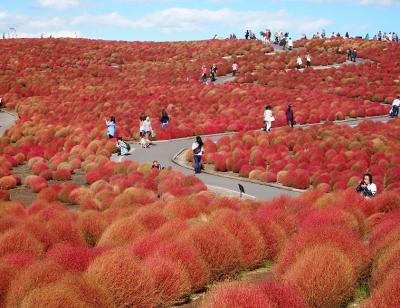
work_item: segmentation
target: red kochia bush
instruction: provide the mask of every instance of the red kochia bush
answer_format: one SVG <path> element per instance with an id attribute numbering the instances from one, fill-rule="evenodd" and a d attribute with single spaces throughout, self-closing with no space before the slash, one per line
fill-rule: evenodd
<path id="1" fill-rule="evenodd" d="M 256 265 L 262 261 L 266 256 L 265 244 L 260 232 L 250 220 L 246 217 L 244 213 L 237 212 L 229 209 L 222 209 L 213 212 L 211 215 L 211 221 L 214 225 L 222 227 L 228 231 L 238 241 L 241 251 L 242 259 L 244 267 L 250 267 Z"/>
<path id="2" fill-rule="evenodd" d="M 31 191 L 36 193 L 47 187 L 47 180 L 42 177 L 33 175 L 29 175 L 25 180 L 26 185 L 30 188 Z"/>
<path id="3" fill-rule="evenodd" d="M 22 307 L 94 307 L 105 308 L 112 307 L 113 303 L 111 298 L 107 296 L 106 291 L 98 286 L 89 284 L 85 279 L 80 276 L 71 275 L 67 275 L 57 282 L 32 290 L 22 301 Z"/>
<path id="4" fill-rule="evenodd" d="M 267 295 L 268 299 L 273 303 L 274 303 L 274 307 L 278 307 L 305 308 L 306 306 L 303 299 L 299 293 L 298 290 L 289 285 L 275 281 L 270 280 L 260 283 L 258 286 L 263 293 Z"/>
<path id="5" fill-rule="evenodd" d="M 201 257 L 194 247 L 190 243 L 186 242 L 169 241 L 165 241 L 158 246 L 157 254 L 164 257 L 168 259 L 179 263 L 185 269 L 189 276 L 191 286 L 193 290 L 197 290 L 204 287 L 208 282 L 210 278 L 210 271 L 205 261 Z"/>
<path id="6" fill-rule="evenodd" d="M 263 237 L 265 244 L 265 258 L 275 259 L 281 251 L 287 240 L 287 236 L 285 231 L 283 227 L 282 227 L 277 223 L 272 220 L 266 219 L 256 214 L 254 214 L 252 218 L 253 223 L 257 226 L 261 233 Z"/>
<path id="7" fill-rule="evenodd" d="M 70 244 L 64 243 L 59 243 L 52 247 L 47 253 L 47 258 L 54 261 L 60 265 L 65 269 L 72 272 L 81 272 L 85 271 L 90 262 L 95 258 L 96 252 L 83 245 L 78 246 L 74 246 Z"/>
<path id="8" fill-rule="evenodd" d="M 140 236 L 146 234 L 146 230 L 141 224 L 130 217 L 124 218 L 116 221 L 107 228 L 102 235 L 97 245 L 106 245 L 115 246 L 120 245 L 127 244 L 131 242 Z"/>
<path id="9" fill-rule="evenodd" d="M 201 224 L 191 228 L 183 234 L 183 238 L 191 243 L 198 251 L 203 259 L 206 261 L 214 279 L 217 279 L 223 275 L 237 271 L 242 263 L 242 258 L 240 251 L 239 243 L 228 232 L 221 229 L 220 226 L 208 224 Z"/>
<path id="10" fill-rule="evenodd" d="M 156 292 L 158 293 L 159 297 L 158 303 L 162 305 L 167 305 L 190 293 L 191 288 L 189 276 L 184 267 L 179 263 L 175 261 L 166 259 L 159 256 L 155 256 L 145 260 L 145 265 L 154 278 Z"/>
<path id="11" fill-rule="evenodd" d="M 136 260 L 134 256 L 124 249 L 117 249 L 108 252 L 96 258 L 86 271 L 86 276 L 92 285 L 99 285 L 108 291 L 112 297 L 114 304 L 118 307 L 153 307 L 158 301 L 154 284 L 154 279 L 143 264 L 143 263 Z"/>
<path id="12" fill-rule="evenodd" d="M 8 307 L 19 307 L 22 300 L 31 290 L 45 286 L 58 280 L 62 278 L 65 273 L 64 269 L 53 261 L 46 260 L 44 261 L 37 261 L 31 264 L 25 268 L 20 272 L 18 274 L 12 282 L 10 286 L 6 301 Z"/>
<path id="13" fill-rule="evenodd" d="M 44 251 L 44 245 L 40 242 L 29 232 L 19 228 L 15 228 L 7 231 L 0 235 L 0 256 L 13 253 L 22 253 L 31 254 L 37 256 L 41 256 Z"/>
<path id="14" fill-rule="evenodd" d="M 399 280 L 400 274 L 400 269 L 398 268 L 388 272 L 386 275 L 386 279 L 383 282 L 378 288 L 373 290 L 370 298 L 365 307 L 367 308 L 388 307 L 400 307 L 400 278 Z"/>
<path id="15" fill-rule="evenodd" d="M 0 189 L 10 190 L 11 189 L 15 188 L 17 185 L 17 181 L 15 177 L 13 176 L 5 176 L 0 178 Z"/>
<path id="16" fill-rule="evenodd" d="M 311 247 L 324 244 L 330 245 L 345 254 L 351 263 L 354 273 L 357 277 L 363 273 L 369 264 L 369 256 L 361 238 L 357 235 L 348 231 L 335 228 L 326 228 L 320 227 L 301 232 L 298 236 L 291 241 L 285 249 L 283 253 L 279 258 L 277 265 L 276 271 L 281 274 L 290 268 L 296 261 L 298 256 Z"/>
<path id="17" fill-rule="evenodd" d="M 271 302 L 265 293 L 261 292 L 257 286 L 253 285 L 249 285 L 237 283 L 227 283 L 229 284 L 224 284 L 217 287 L 208 295 L 208 297 L 202 307 L 207 308 L 228 308 L 232 307 L 243 308 L 252 308 L 256 307 L 263 308 L 269 308 L 276 307 L 273 302 Z"/>
<path id="18" fill-rule="evenodd" d="M 1 307 L 5 307 L 5 301 L 7 292 L 9 288 L 9 286 L 11 282 L 14 278 L 17 272 L 17 268 L 16 267 L 9 264 L 1 263 L 0 264 L 0 305 Z"/>
<path id="19" fill-rule="evenodd" d="M 296 287 L 304 298 L 308 306 L 313 307 L 338 307 L 347 303 L 351 298 L 353 294 L 356 282 L 356 277 L 351 263 L 344 253 L 328 244 L 311 247 L 306 249 L 296 258 L 296 262 L 283 274 L 282 280 Z"/>

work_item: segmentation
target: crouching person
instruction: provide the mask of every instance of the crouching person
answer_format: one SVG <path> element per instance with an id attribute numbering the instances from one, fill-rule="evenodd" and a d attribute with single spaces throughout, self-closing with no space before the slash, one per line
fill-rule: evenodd
<path id="1" fill-rule="evenodd" d="M 117 142 L 117 152 L 118 156 L 125 155 L 126 155 L 130 154 L 131 148 L 129 144 L 122 139 L 122 137 L 118 137 Z"/>
<path id="2" fill-rule="evenodd" d="M 365 173 L 363 179 L 356 188 L 356 191 L 366 198 L 368 199 L 374 196 L 377 192 L 377 186 L 372 181 L 372 175 L 368 173 Z"/>

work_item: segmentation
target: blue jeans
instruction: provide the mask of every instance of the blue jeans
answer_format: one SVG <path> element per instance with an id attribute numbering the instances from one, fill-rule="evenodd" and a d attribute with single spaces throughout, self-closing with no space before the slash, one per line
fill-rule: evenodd
<path id="1" fill-rule="evenodd" d="M 201 173 L 201 162 L 202 156 L 200 155 L 194 155 L 194 161 L 195 165 L 194 170 L 195 168 L 195 173 Z"/>

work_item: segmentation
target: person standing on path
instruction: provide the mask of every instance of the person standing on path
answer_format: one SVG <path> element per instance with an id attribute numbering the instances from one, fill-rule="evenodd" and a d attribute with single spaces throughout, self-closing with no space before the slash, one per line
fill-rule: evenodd
<path id="1" fill-rule="evenodd" d="M 166 109 L 162 109 L 160 120 L 162 128 L 165 129 L 167 128 L 169 123 L 170 119 L 166 111 L 164 110 Z"/>
<path id="2" fill-rule="evenodd" d="M 201 164 L 202 156 L 204 153 L 204 145 L 202 140 L 200 136 L 197 136 L 195 141 L 192 145 L 192 149 L 193 153 L 194 161 L 195 166 L 194 167 L 195 173 L 197 174 L 201 173 Z"/>
<path id="3" fill-rule="evenodd" d="M 210 70 L 211 77 L 211 81 L 214 82 L 216 81 L 216 78 L 218 69 L 216 65 L 217 64 L 213 64 Z"/>
<path id="4" fill-rule="evenodd" d="M 353 49 L 352 52 L 351 57 L 353 62 L 356 62 L 357 60 L 357 58 L 358 54 L 356 49 Z"/>
<path id="5" fill-rule="evenodd" d="M 350 48 L 348 49 L 347 50 L 347 60 L 350 61 L 351 61 L 352 57 L 352 49 Z"/>
<path id="6" fill-rule="evenodd" d="M 287 109 L 286 112 L 286 117 L 288 125 L 293 128 L 295 124 L 294 117 L 294 113 L 291 105 L 289 104 Z"/>
<path id="7" fill-rule="evenodd" d="M 232 66 L 232 76 L 235 77 L 238 71 L 238 65 L 235 61 Z"/>
<path id="8" fill-rule="evenodd" d="M 139 118 L 140 122 L 139 126 L 140 142 L 142 148 L 146 148 L 145 135 L 144 123 L 146 119 L 146 115 L 142 113 Z"/>
<path id="9" fill-rule="evenodd" d="M 154 134 L 154 132 L 152 128 L 151 121 L 149 116 L 148 115 L 143 123 L 144 136 L 145 142 L 145 147 L 149 147 L 151 142 L 150 139 Z"/>
<path id="10" fill-rule="evenodd" d="M 250 36 L 250 34 L 249 30 L 246 30 L 245 35 L 245 39 L 248 40 Z"/>
<path id="11" fill-rule="evenodd" d="M 399 94 L 395 100 L 394 100 L 392 104 L 392 108 L 390 114 L 391 117 L 398 117 L 400 105 L 400 96 Z"/>
<path id="12" fill-rule="evenodd" d="M 269 104 L 268 106 L 266 106 L 264 113 L 264 120 L 265 126 L 264 130 L 267 131 L 271 131 L 272 126 L 272 122 L 275 121 L 275 118 L 273 117 L 272 108 Z"/>
<path id="13" fill-rule="evenodd" d="M 298 71 L 299 70 L 302 68 L 302 64 L 303 64 L 302 60 L 300 56 L 298 56 L 296 62 Z"/>
<path id="14" fill-rule="evenodd" d="M 206 65 L 203 64 L 202 67 L 202 72 L 201 79 L 203 83 L 206 83 L 207 81 L 207 69 Z"/>
<path id="15" fill-rule="evenodd" d="M 109 121 L 105 120 L 105 121 L 107 128 L 107 134 L 110 140 L 111 139 L 115 137 L 116 125 L 116 121 L 114 116 L 111 116 Z"/>
<path id="16" fill-rule="evenodd" d="M 293 50 L 294 45 L 293 44 L 293 40 L 290 38 L 289 38 L 287 43 L 288 47 L 289 52 L 290 51 Z"/>
<path id="17" fill-rule="evenodd" d="M 306 63 L 307 67 L 310 67 L 311 65 L 311 56 L 312 55 L 308 54 L 306 56 Z"/>

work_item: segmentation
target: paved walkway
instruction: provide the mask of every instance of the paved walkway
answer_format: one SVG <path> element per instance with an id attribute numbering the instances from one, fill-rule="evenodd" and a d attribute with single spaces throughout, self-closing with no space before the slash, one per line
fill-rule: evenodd
<path id="1" fill-rule="evenodd" d="M 133 151 L 131 155 L 122 157 L 114 156 L 112 159 L 116 161 L 131 160 L 142 163 L 150 163 L 156 160 L 165 167 L 170 166 L 183 173 L 189 175 L 193 174 L 193 170 L 176 164 L 174 161 L 175 156 L 184 149 L 190 148 L 195 138 L 184 138 L 174 140 L 157 142 L 148 149 L 142 149 L 138 143 L 132 144 Z M 243 185 L 247 194 L 258 199 L 269 200 L 283 195 L 292 196 L 296 196 L 300 194 L 299 192 L 287 190 L 288 189 L 273 187 L 241 180 L 240 178 L 234 179 L 203 173 L 197 176 L 207 185 L 214 187 L 218 187 L 226 191 L 227 194 L 238 193 L 238 184 Z M 362 118 L 354 119 L 340 121 L 336 121 L 335 124 L 342 125 L 356 126 L 366 120 Z M 231 136 L 236 133 L 226 133 L 209 136 L 203 136 L 203 138 L 210 138 L 215 141 L 222 137 L 227 135 Z M 378 122 L 387 122 L 389 118 L 386 116 L 370 117 L 370 120 Z M 304 128 L 317 125 L 321 125 L 324 123 L 316 123 L 318 124 L 300 125 L 296 126 Z"/>
<path id="2" fill-rule="evenodd" d="M 0 113 L 0 136 L 2 136 L 4 134 L 5 130 L 11 127 L 15 122 L 17 118 L 17 117 L 7 112 L 2 110 Z"/>

